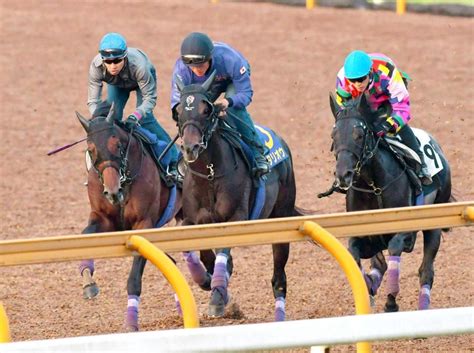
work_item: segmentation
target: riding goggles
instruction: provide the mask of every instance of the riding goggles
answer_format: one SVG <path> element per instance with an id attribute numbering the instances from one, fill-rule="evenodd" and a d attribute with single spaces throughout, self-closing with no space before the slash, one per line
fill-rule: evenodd
<path id="1" fill-rule="evenodd" d="M 100 50 L 100 52 L 102 59 L 106 60 L 113 59 L 122 59 L 127 55 L 127 51 L 126 50 L 116 49 L 107 49 L 105 50 Z"/>
<path id="2" fill-rule="evenodd" d="M 182 55 L 181 58 L 184 64 L 187 65 L 199 65 L 204 63 L 208 61 L 210 59 L 205 55 L 197 55 L 191 54 L 189 55 Z"/>
<path id="3" fill-rule="evenodd" d="M 118 64 L 124 60 L 124 58 L 117 58 L 115 59 L 103 59 L 103 62 L 107 64 Z"/>
<path id="4" fill-rule="evenodd" d="M 356 82 L 360 83 L 364 81 L 368 76 L 369 75 L 364 75 L 364 76 L 357 78 L 350 78 L 350 79 L 348 78 L 349 81 L 354 83 Z"/>

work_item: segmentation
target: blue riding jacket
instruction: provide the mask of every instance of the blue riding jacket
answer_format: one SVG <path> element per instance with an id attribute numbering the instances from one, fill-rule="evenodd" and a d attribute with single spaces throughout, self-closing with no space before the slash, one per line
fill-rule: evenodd
<path id="1" fill-rule="evenodd" d="M 180 93 L 176 84 L 176 77 L 179 77 L 185 85 L 204 83 L 213 71 L 216 70 L 216 76 L 213 83 L 210 88 L 211 101 L 213 102 L 218 98 L 220 94 L 225 92 L 230 84 L 234 84 L 235 92 L 230 97 L 226 97 L 229 101 L 229 106 L 238 109 L 243 109 L 249 105 L 252 100 L 253 92 L 250 79 L 250 67 L 248 61 L 237 51 L 225 43 L 221 43 L 215 42 L 210 67 L 204 76 L 200 77 L 195 75 L 190 68 L 186 66 L 180 58 L 176 61 L 173 72 L 171 96 L 171 109 L 180 102 Z"/>

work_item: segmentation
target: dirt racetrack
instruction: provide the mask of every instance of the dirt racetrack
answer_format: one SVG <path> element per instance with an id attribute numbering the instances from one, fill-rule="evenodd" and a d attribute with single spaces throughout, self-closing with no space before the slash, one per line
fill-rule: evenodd
<path id="1" fill-rule="evenodd" d="M 171 135 L 177 133 L 168 109 L 171 73 L 183 37 L 190 31 L 205 31 L 215 40 L 227 42 L 240 50 L 250 60 L 255 94 L 250 110 L 255 120 L 280 132 L 292 148 L 297 176 L 297 205 L 326 213 L 344 211 L 344 200 L 341 194 L 319 201 L 315 195 L 331 186 L 334 161 L 329 149 L 332 118 L 328 102 L 328 92 L 333 89 L 336 73 L 348 52 L 357 48 L 389 54 L 414 80 L 410 85 L 413 120 L 411 125 L 429 130 L 440 142 L 451 164 L 454 188 L 459 200 L 474 200 L 474 168 L 472 154 L 474 103 L 474 56 L 472 19 L 413 14 L 402 16 L 387 12 L 324 8 L 312 10 L 262 3 L 244 3 L 173 0 L 60 1 L 0 0 L 1 34 L 1 171 L 0 188 L 1 240 L 79 234 L 86 224 L 88 212 L 82 144 L 51 157 L 45 156 L 49 150 L 80 139 L 85 135 L 74 114 L 75 109 L 87 115 L 87 74 L 90 61 L 96 53 L 99 40 L 107 31 L 118 31 L 125 35 L 130 46 L 142 48 L 155 63 L 159 80 L 159 98 L 155 114 Z M 8 313 L 13 341 L 30 340 L 121 332 L 127 300 L 126 284 L 131 258 L 96 261 L 97 280 L 102 292 L 96 300 L 83 301 L 77 262 L 0 268 L 0 299 Z M 287 314 L 290 320 L 348 315 L 355 313 L 349 286 L 342 272 L 326 252 L 305 242 L 292 245 L 287 271 L 288 279 Z M 224 319 L 212 320 L 206 318 L 208 293 L 192 285 L 204 326 L 265 322 L 273 321 L 273 301 L 270 280 L 272 271 L 270 246 L 233 249 L 235 269 L 229 286 L 239 310 Z M 432 300 L 432 308 L 472 306 L 474 295 L 473 229 L 463 228 L 445 234 L 436 261 L 436 272 Z M 183 327 L 174 307 L 172 290 L 156 269 L 149 265 L 144 276 L 140 322 L 142 331 Z M 373 347 L 375 352 L 465 352 L 474 350 L 473 335 L 377 343 Z M 418 293 L 417 271 L 421 261 L 421 240 L 412 254 L 403 254 L 399 303 L 402 311 L 416 310 Z M 386 296 L 383 283 L 375 311 L 382 312 Z M 353 351 L 355 346 L 338 346 L 332 350 L 338 352 Z M 185 270 L 181 256 L 177 256 L 180 269 Z"/>

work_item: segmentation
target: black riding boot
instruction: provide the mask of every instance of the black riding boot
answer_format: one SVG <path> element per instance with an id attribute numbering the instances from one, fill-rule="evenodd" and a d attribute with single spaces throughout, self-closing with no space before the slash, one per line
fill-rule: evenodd
<path id="1" fill-rule="evenodd" d="M 418 142 L 411 128 L 406 124 L 399 132 L 398 134 L 401 138 L 403 143 L 417 153 L 420 159 L 421 165 L 420 171 L 419 171 L 418 175 L 423 185 L 428 185 L 432 184 L 432 179 L 424 159 L 424 155 L 421 150 Z"/>

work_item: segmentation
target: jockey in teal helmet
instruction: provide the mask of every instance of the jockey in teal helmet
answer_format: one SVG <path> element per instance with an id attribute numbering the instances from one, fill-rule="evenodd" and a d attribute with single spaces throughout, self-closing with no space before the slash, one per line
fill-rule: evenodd
<path id="1" fill-rule="evenodd" d="M 171 141 L 170 137 L 157 121 L 153 114 L 153 110 L 156 104 L 157 96 L 157 80 L 155 67 L 145 53 L 139 49 L 133 48 L 128 48 L 125 38 L 120 34 L 111 32 L 105 35 L 101 40 L 99 46 L 99 54 L 93 58 L 89 70 L 88 106 L 92 116 L 101 100 L 103 82 L 107 83 L 107 101 L 114 104 L 116 119 L 121 120 L 125 106 L 130 96 L 130 92 L 135 91 L 137 96 L 135 111 L 123 120 L 128 124 L 139 124 L 157 136 L 159 140 L 169 143 Z M 178 156 L 178 149 L 173 145 L 170 150 L 171 156 L 169 171 L 171 179 L 177 177 L 176 168 Z"/>
<path id="2" fill-rule="evenodd" d="M 336 86 L 337 103 L 343 107 L 346 102 L 364 94 L 372 110 L 379 113 L 381 121 L 375 128 L 377 135 L 381 137 L 387 134 L 398 135 L 404 143 L 418 154 L 421 162 L 421 168 L 419 176 L 424 186 L 433 183 L 427 167 L 419 144 L 412 130 L 407 123 L 411 120 L 409 94 L 401 73 L 391 59 L 384 55 L 378 53 L 368 54 L 363 51 L 357 50 L 350 53 L 346 58 L 343 67 L 338 71 Z"/>

